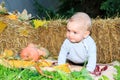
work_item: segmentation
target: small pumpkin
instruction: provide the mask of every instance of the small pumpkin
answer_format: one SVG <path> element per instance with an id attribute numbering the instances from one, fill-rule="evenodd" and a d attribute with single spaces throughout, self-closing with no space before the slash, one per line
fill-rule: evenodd
<path id="1" fill-rule="evenodd" d="M 39 53 L 37 49 L 38 48 L 35 48 L 33 44 L 30 44 L 20 52 L 20 57 L 24 60 L 29 60 L 38 61 L 39 57 Z"/>
<path id="2" fill-rule="evenodd" d="M 24 60 L 29 60 L 38 61 L 41 57 L 41 56 L 45 57 L 43 56 L 48 56 L 48 54 L 45 50 L 44 48 L 40 48 L 40 49 L 36 47 L 37 46 L 31 43 L 29 45 L 20 52 L 20 57 Z"/>

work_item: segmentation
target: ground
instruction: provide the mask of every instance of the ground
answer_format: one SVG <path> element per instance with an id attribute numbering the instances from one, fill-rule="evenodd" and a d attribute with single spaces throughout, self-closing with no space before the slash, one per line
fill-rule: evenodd
<path id="1" fill-rule="evenodd" d="M 108 66 L 107 70 L 101 72 L 101 75 L 97 76 L 90 73 L 90 74 L 93 78 L 94 80 L 98 80 L 102 75 L 106 76 L 110 79 L 108 80 L 114 80 L 113 75 L 114 74 L 116 74 L 116 68 L 115 70 L 114 65 L 119 65 L 120 67 L 120 63 L 118 61 L 114 61 L 114 62 L 107 64 L 102 64 L 98 63 L 96 64 L 100 66 L 100 70 L 101 69 L 105 66 Z M 10 67 L 10 65 L 14 65 L 15 68 L 15 66 L 18 67 L 23 67 L 21 66 L 28 68 L 27 66 L 30 66 L 36 64 L 36 63 L 29 61 L 15 60 L 10 60 L 8 61 L 4 59 L 5 60 L 1 59 L 0 60 L 0 64 L 2 64 L 6 66 L 8 66 L 8 62 Z M 58 60 L 43 60 L 38 63 L 40 64 L 39 67 L 41 64 L 45 66 L 44 67 L 40 67 L 42 70 L 53 71 L 55 70 L 55 66 L 57 66 L 57 61 Z M 77 65 L 71 65 L 67 64 L 67 66 L 62 67 L 65 72 L 66 70 L 69 71 L 69 70 L 72 71 L 79 71 L 84 67 Z M 35 67 L 34 66 L 29 69 L 34 69 L 35 71 Z M 52 64 L 55 63 L 56 63 L 56 64 Z M 45 62 L 46 61 L 48 62 Z M 52 63 L 49 63 L 50 62 Z"/>
<path id="2" fill-rule="evenodd" d="M 103 64 L 98 63 L 96 64 L 100 66 L 100 68 L 102 68 L 106 65 L 108 66 L 107 70 L 101 72 L 101 75 L 97 76 L 92 74 L 89 74 L 95 79 L 93 80 L 98 80 L 102 75 L 106 76 L 110 79 L 108 80 L 114 80 L 113 75 L 114 74 L 116 74 L 116 69 L 113 67 L 116 65 L 120 65 L 120 63 L 118 61 L 114 61 L 114 62 L 106 64 Z M 69 66 L 69 67 L 71 71 L 80 71 L 82 68 L 82 66 L 72 65 Z M 48 70 L 52 71 L 53 69 L 49 67 L 45 67 L 47 68 L 44 68 L 44 70 Z"/>

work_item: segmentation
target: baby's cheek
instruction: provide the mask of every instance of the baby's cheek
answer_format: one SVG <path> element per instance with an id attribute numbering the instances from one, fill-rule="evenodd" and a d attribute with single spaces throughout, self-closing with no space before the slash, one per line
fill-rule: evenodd
<path id="1" fill-rule="evenodd" d="M 69 34 L 67 33 L 66 32 L 66 37 L 69 38 Z"/>

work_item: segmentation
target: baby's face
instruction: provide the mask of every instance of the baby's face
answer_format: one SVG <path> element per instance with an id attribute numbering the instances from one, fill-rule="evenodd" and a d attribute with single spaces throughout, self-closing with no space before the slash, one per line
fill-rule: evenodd
<path id="1" fill-rule="evenodd" d="M 84 39 L 84 37 L 85 29 L 84 29 L 81 27 L 79 26 L 82 26 L 82 23 L 81 25 L 73 21 L 74 22 L 68 22 L 67 27 L 67 31 L 66 36 L 70 41 L 74 43 L 79 42 Z M 85 25 L 83 25 L 83 26 L 84 26 Z"/>

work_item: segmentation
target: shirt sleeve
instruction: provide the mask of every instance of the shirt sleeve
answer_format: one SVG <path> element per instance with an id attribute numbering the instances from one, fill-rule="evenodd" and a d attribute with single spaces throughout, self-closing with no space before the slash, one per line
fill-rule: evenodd
<path id="1" fill-rule="evenodd" d="M 90 46 L 88 50 L 88 56 L 89 54 L 88 58 L 88 62 L 86 68 L 88 71 L 93 72 L 95 70 L 96 64 L 96 45 L 97 44 L 93 43 L 88 45 Z"/>
<path id="2" fill-rule="evenodd" d="M 58 58 L 58 65 L 66 63 L 66 57 L 68 52 L 68 48 L 67 50 L 68 47 L 66 47 L 70 45 L 67 45 L 67 41 L 65 40 L 61 47 L 61 48 Z"/>

